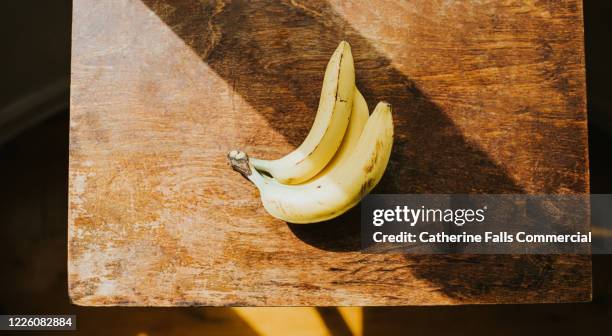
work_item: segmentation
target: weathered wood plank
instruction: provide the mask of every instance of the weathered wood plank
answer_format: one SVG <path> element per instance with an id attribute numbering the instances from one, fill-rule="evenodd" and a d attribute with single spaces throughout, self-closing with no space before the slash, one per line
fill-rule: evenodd
<path id="1" fill-rule="evenodd" d="M 590 256 L 424 256 L 366 255 L 359 252 L 357 211 L 329 223 L 307 226 L 288 225 L 265 214 L 255 188 L 226 166 L 225 153 L 238 147 L 261 157 L 281 157 L 301 142 L 314 118 L 323 69 L 338 40 L 350 41 L 356 61 L 358 84 L 371 106 L 384 99 L 393 103 L 397 138 L 389 167 L 375 193 L 585 193 L 588 187 L 582 11 L 580 1 L 542 3 L 499 1 L 397 3 L 393 1 L 348 2 L 340 1 L 215 2 L 154 0 L 80 1 L 74 3 L 71 104 L 69 240 L 69 286 L 73 302 L 85 305 L 414 305 L 513 302 L 589 301 L 591 290 Z"/>

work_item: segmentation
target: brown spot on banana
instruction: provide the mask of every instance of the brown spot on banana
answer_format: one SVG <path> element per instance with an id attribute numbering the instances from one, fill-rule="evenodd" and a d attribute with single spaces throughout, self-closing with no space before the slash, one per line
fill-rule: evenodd
<path id="1" fill-rule="evenodd" d="M 340 57 L 338 65 L 339 70 L 338 71 L 336 87 L 335 94 L 335 100 L 339 99 L 338 98 L 339 88 L 340 78 L 342 66 L 342 60 L 344 56 L 344 54 L 342 50 L 340 53 Z"/>
<path id="2" fill-rule="evenodd" d="M 378 147 L 378 143 L 376 147 L 376 148 L 372 155 L 363 169 L 364 171 L 364 173 L 368 174 L 372 172 L 374 167 L 375 167 L 378 160 L 380 150 Z"/>
<path id="3" fill-rule="evenodd" d="M 370 191 L 373 187 L 376 182 L 376 179 L 373 177 L 368 177 L 362 184 L 360 190 L 358 198 L 360 199 Z"/>

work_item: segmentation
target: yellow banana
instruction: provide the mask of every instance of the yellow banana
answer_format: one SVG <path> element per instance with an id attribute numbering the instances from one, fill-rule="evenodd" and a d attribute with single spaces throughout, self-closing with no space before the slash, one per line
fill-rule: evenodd
<path id="1" fill-rule="evenodd" d="M 355 84 L 355 75 L 353 59 L 350 46 L 347 42 L 342 41 L 333 54 L 327 66 L 322 87 L 318 110 L 311 130 L 301 145 L 292 152 L 282 158 L 274 160 L 263 160 L 254 158 L 250 159 L 251 164 L 260 171 L 265 171 L 281 183 L 290 184 L 298 184 L 309 180 L 322 170 L 330 161 L 340 146 L 348 125 L 352 108 Z"/>
<path id="2" fill-rule="evenodd" d="M 312 179 L 316 179 L 320 175 L 324 175 L 331 169 L 351 155 L 353 150 L 357 144 L 369 117 L 369 111 L 366 100 L 357 88 L 355 88 L 354 95 L 353 105 L 349 123 L 340 147 L 328 165 L 317 175 Z"/>
<path id="3" fill-rule="evenodd" d="M 387 103 L 382 102 L 377 105 L 352 149 L 347 151 L 327 169 L 312 180 L 300 185 L 285 185 L 274 179 L 265 177 L 255 169 L 244 152 L 234 151 L 230 152 L 228 156 L 233 168 L 240 172 L 255 184 L 259 190 L 263 205 L 267 212 L 275 217 L 291 223 L 311 223 L 329 220 L 342 214 L 357 204 L 363 196 L 370 192 L 382 178 L 390 156 L 393 142 L 393 123 L 391 111 L 391 106 Z"/>

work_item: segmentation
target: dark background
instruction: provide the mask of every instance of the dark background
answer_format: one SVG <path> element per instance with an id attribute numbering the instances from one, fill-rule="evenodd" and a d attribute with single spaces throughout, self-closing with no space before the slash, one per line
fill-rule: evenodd
<path id="1" fill-rule="evenodd" d="M 135 335 L 145 331 L 148 335 L 233 334 L 255 334 L 247 325 L 229 308 L 87 308 L 71 306 L 67 295 L 66 278 L 67 195 L 71 2 L 66 0 L 44 1 L 5 1 L 0 3 L 2 86 L 0 93 L 0 243 L 3 267 L 0 279 L 0 314 L 36 313 L 59 314 L 78 314 L 78 330 L 84 334 L 118 334 Z M 543 333 L 570 334 L 606 333 L 608 320 L 612 317 L 612 256 L 593 256 L 593 274 L 594 290 L 593 303 L 440 307 L 364 308 L 364 331 L 365 335 L 402 333 L 425 334 L 539 334 Z M 608 80 L 612 75 L 610 42 L 611 24 L 608 15 L 612 9 L 612 3 L 604 1 L 587 1 L 584 5 L 588 100 L 590 175 L 592 193 L 612 193 L 610 145 L 612 141 L 612 102 Z M 330 309 L 319 309 L 320 313 L 334 334 L 345 334 L 347 330 Z"/>

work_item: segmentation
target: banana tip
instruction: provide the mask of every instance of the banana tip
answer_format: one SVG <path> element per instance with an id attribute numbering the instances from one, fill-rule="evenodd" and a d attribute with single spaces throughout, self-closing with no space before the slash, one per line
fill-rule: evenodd
<path id="1" fill-rule="evenodd" d="M 347 41 L 343 40 L 339 43 L 339 49 L 350 49 L 351 47 L 349 43 Z"/>
<path id="2" fill-rule="evenodd" d="M 391 112 L 392 112 L 392 106 L 389 102 L 385 101 L 380 101 L 377 105 L 377 109 L 380 105 L 380 107 L 384 107 L 388 108 L 388 111 Z"/>

